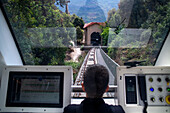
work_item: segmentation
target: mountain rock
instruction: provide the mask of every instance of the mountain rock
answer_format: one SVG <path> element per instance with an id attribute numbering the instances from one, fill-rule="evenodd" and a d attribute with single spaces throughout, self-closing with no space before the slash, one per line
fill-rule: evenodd
<path id="1" fill-rule="evenodd" d="M 118 9 L 118 2 L 119 4 L 120 0 L 106 0 L 108 1 L 104 0 L 70 0 L 70 3 L 68 5 L 70 14 L 75 14 L 83 18 L 86 23 L 91 22 L 102 22 L 106 21 L 107 15 L 108 15 L 108 11 L 112 9 L 113 8 Z M 65 12 L 65 8 L 60 8 L 62 7 L 56 6 L 61 10 L 64 12 Z M 98 12 L 99 10 L 99 14 Z M 103 14 L 104 12 L 104 16 Z"/>
<path id="2" fill-rule="evenodd" d="M 106 18 L 103 11 L 99 5 L 98 4 L 97 0 L 87 0 L 85 5 L 81 7 L 80 8 L 77 14 L 80 18 L 81 16 L 85 22 L 85 23 L 94 22 L 105 22 L 106 20 Z"/>

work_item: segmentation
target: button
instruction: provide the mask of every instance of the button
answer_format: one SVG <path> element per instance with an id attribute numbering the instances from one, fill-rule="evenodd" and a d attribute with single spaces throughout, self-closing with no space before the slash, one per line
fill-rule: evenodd
<path id="1" fill-rule="evenodd" d="M 163 97 L 160 97 L 159 100 L 161 102 L 165 101 L 164 100 Z"/>
<path id="2" fill-rule="evenodd" d="M 153 82 L 153 78 L 150 77 L 148 80 L 151 82 Z"/>
<path id="3" fill-rule="evenodd" d="M 153 102 L 155 102 L 155 98 L 153 97 L 152 96 L 150 100 Z"/>
<path id="4" fill-rule="evenodd" d="M 166 90 L 169 92 L 170 92 L 170 88 L 169 86 Z"/>
<path id="5" fill-rule="evenodd" d="M 170 104 L 170 95 L 168 95 L 168 97 L 167 95 L 165 99 L 167 104 Z"/>
<path id="6" fill-rule="evenodd" d="M 157 78 L 157 81 L 160 82 L 161 82 L 161 78 Z"/>
<path id="7" fill-rule="evenodd" d="M 150 89 L 151 92 L 154 92 L 154 88 L 152 86 Z"/>
<path id="8" fill-rule="evenodd" d="M 165 79 L 166 82 L 170 82 L 170 80 L 167 76 Z"/>
<path id="9" fill-rule="evenodd" d="M 158 89 L 159 92 L 162 92 L 163 89 L 160 87 Z"/>

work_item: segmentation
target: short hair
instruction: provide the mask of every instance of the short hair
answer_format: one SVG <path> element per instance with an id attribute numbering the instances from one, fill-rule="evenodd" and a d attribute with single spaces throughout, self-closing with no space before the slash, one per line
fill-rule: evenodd
<path id="1" fill-rule="evenodd" d="M 90 65 L 87 69 L 84 75 L 84 83 L 85 91 L 87 94 L 89 99 L 90 98 L 101 98 L 105 92 L 108 85 L 109 79 L 109 73 L 107 69 L 103 65 L 95 64 L 94 65 Z"/>

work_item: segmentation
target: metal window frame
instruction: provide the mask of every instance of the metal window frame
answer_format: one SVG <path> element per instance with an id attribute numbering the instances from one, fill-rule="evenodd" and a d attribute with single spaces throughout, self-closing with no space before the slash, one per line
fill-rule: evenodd
<path id="1" fill-rule="evenodd" d="M 164 39 L 164 41 L 163 41 L 159 51 L 156 57 L 156 59 L 153 65 L 154 66 L 155 66 L 159 56 L 161 52 L 166 41 L 170 32 L 170 27 Z"/>
<path id="2" fill-rule="evenodd" d="M 12 36 L 14 40 L 14 44 L 15 43 L 19 54 L 21 58 L 21 60 L 23 64 L 23 65 L 27 65 L 26 64 L 24 60 L 24 57 L 23 56 L 20 48 L 15 35 L 9 20 L 6 13 L 4 8 L 3 5 L 2 1 L 0 0 L 0 8 L 4 17 L 6 21 Z"/>

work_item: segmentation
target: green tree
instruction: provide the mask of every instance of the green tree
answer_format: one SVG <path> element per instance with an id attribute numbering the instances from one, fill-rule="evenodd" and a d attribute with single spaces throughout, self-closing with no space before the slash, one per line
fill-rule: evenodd
<path id="1" fill-rule="evenodd" d="M 81 43 L 81 42 L 83 39 L 83 31 L 79 26 L 77 27 L 76 28 L 77 39 L 77 43 Z"/>
<path id="2" fill-rule="evenodd" d="M 56 0 L 56 4 L 62 6 L 60 7 L 64 7 L 64 6 L 68 0 Z"/>
<path id="3" fill-rule="evenodd" d="M 124 26 L 125 27 L 129 28 L 142 29 L 146 29 L 139 36 L 140 40 L 146 40 L 145 38 L 150 34 L 150 38 L 148 43 L 146 47 L 137 48 L 133 48 L 137 45 L 142 45 L 142 41 L 135 41 L 135 43 L 130 43 L 128 44 L 132 44 L 130 48 L 121 48 L 123 47 L 119 46 L 125 42 L 131 42 L 131 40 L 129 40 L 129 37 L 122 38 L 121 34 L 124 30 L 122 28 L 120 32 L 115 35 L 110 35 L 111 37 L 110 47 L 108 49 L 108 55 L 121 64 L 122 66 L 124 62 L 131 60 L 143 60 L 147 61 L 142 65 L 153 65 L 156 59 L 157 54 L 166 36 L 169 32 L 170 24 L 169 19 L 170 21 L 170 2 L 169 2 L 165 0 L 144 0 L 146 1 L 140 0 L 136 0 L 133 5 L 131 15 L 130 13 L 129 23 Z M 108 22 L 109 26 L 114 28 L 117 20 L 118 23 L 121 22 L 124 17 L 128 17 L 129 13 L 126 8 L 130 6 L 130 5 L 127 0 L 123 0 L 120 4 L 120 6 L 117 12 L 113 15 L 112 16 Z M 116 44 L 119 48 L 113 48 Z M 126 19 L 124 23 L 126 23 L 127 19 Z M 151 35 L 150 33 L 151 30 Z"/>
<path id="4" fill-rule="evenodd" d="M 108 14 L 107 21 L 110 21 L 111 17 L 116 13 L 116 9 L 114 8 L 110 10 L 109 10 Z"/>
<path id="5" fill-rule="evenodd" d="M 74 27 L 80 26 L 81 29 L 83 29 L 84 24 L 85 24 L 82 18 L 76 17 L 74 20 L 73 25 L 74 23 Z"/>
<path id="6" fill-rule="evenodd" d="M 109 27 L 105 27 L 107 28 L 103 28 L 103 32 L 101 33 L 102 39 L 102 44 L 103 46 L 107 46 L 108 44 L 109 31 Z"/>
<path id="7" fill-rule="evenodd" d="M 69 45 L 75 32 L 74 29 L 69 28 L 74 26 L 71 21 L 71 17 L 67 14 L 61 12 L 54 4 L 55 0 L 11 0 L 10 1 L 6 1 L 3 5 L 5 9 L 16 37 L 23 56 L 24 58 L 25 64 L 29 64 L 29 65 L 33 64 L 42 65 L 40 64 L 47 65 L 45 64 L 53 65 L 55 64 L 62 65 L 64 64 L 64 60 L 67 49 L 66 44 Z"/>

